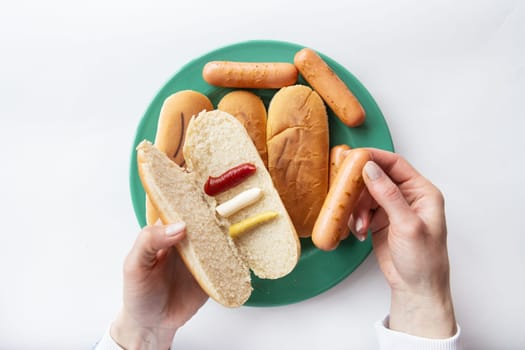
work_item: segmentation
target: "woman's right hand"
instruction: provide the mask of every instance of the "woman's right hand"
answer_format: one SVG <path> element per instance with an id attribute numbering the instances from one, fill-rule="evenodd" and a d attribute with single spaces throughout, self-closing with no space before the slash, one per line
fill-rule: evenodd
<path id="1" fill-rule="evenodd" d="M 186 230 L 185 222 L 181 222 L 169 225 L 162 225 L 159 220 L 157 224 L 144 227 L 138 236 L 124 263 L 124 275 L 123 306 L 111 328 L 110 335 L 119 345 L 126 349 L 169 349 L 176 331 L 190 319 L 208 299 L 207 295 L 200 287 L 183 262 L 181 257 L 176 249 L 176 245 L 185 238 Z"/>
<path id="2" fill-rule="evenodd" d="M 447 249 L 447 233 L 444 209 L 444 198 L 440 191 L 429 181 L 417 172 L 407 161 L 397 154 L 375 149 L 370 149 L 372 160 L 365 165 L 363 172 L 366 188 L 353 213 L 349 225 L 353 233 L 362 241 L 370 229 L 375 254 L 381 269 L 391 288 L 391 306 L 389 324 L 389 329 L 427 338 L 447 338 L 456 334 L 456 323 L 451 296 L 449 278 L 449 265 Z"/>

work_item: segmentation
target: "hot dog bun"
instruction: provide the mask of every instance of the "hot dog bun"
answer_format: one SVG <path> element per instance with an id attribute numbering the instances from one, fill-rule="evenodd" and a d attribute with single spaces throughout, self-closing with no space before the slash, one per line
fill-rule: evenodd
<path id="1" fill-rule="evenodd" d="M 267 115 L 266 109 L 263 102 L 260 97 L 251 92 L 242 90 L 233 91 L 225 95 L 219 102 L 217 108 L 230 114 L 237 118 L 243 125 L 252 139 L 265 165 L 267 165 L 266 125 Z"/>
<path id="2" fill-rule="evenodd" d="M 260 278 L 278 278 L 290 273 L 297 263 L 300 255 L 300 244 L 290 219 L 266 169 L 253 143 L 241 123 L 228 113 L 217 111 L 203 112 L 191 120 L 187 130 L 183 151 L 187 166 L 184 170 L 145 140 L 138 147 L 138 164 L 140 178 L 148 195 L 164 223 L 170 223 L 185 220 L 187 227 L 187 237 L 177 248 L 191 272 L 203 289 L 216 301 L 226 306 L 233 307 L 243 305 L 251 293 L 249 268 Z M 208 176 L 220 174 L 226 170 L 244 162 L 250 162 L 257 167 L 256 172 L 239 185 L 213 197 L 207 196 L 202 189 Z M 240 192 L 251 187 L 260 187 L 265 194 L 259 201 L 226 218 L 222 218 L 215 214 L 216 206 Z M 269 210 L 279 213 L 276 218 L 234 239 L 227 234 L 229 226 L 245 218 Z"/>
<path id="3" fill-rule="evenodd" d="M 220 222 L 214 215 L 214 199 L 201 195 L 200 185 L 193 174 L 186 172 L 150 143 L 144 140 L 137 148 L 137 155 L 139 174 L 143 185 L 151 201 L 159 213 L 164 224 L 175 223 L 184 220 L 186 224 L 187 238 L 177 245 L 177 249 L 185 263 L 197 281 L 205 292 L 216 301 L 226 306 L 235 307 L 243 304 L 249 297 L 251 293 L 250 275 L 248 267 L 241 258 L 231 239 L 224 232 Z"/>
<path id="4" fill-rule="evenodd" d="M 191 90 L 183 90 L 170 95 L 164 102 L 160 112 L 155 140 L 154 145 L 161 151 L 167 154 L 167 156 L 179 165 L 184 166 L 184 161 L 182 150 L 187 126 L 191 118 L 204 110 L 212 110 L 213 106 L 208 97 L 199 92 Z"/>
<path id="5" fill-rule="evenodd" d="M 283 88 L 276 93 L 272 99 L 268 111 L 267 131 L 268 163 L 269 171 L 300 237 L 310 237 L 315 222 L 328 191 L 329 148 L 329 135 L 327 113 L 323 102 L 317 93 L 307 86 L 297 85 Z"/>
<path id="6" fill-rule="evenodd" d="M 167 154 L 169 158 L 179 165 L 184 166 L 184 160 L 182 152 L 182 147 L 184 143 L 185 132 L 190 119 L 193 116 L 204 110 L 212 110 L 213 106 L 208 97 L 196 91 L 190 90 L 182 90 L 171 95 L 164 101 L 160 112 L 155 140 L 155 145 L 157 149 Z M 149 199 L 146 197 L 146 218 L 148 224 L 153 224 L 159 219 L 159 215 L 152 205 Z"/>
<path id="7" fill-rule="evenodd" d="M 254 164 L 257 168 L 255 174 L 237 186 L 216 196 L 217 202 L 221 203 L 249 188 L 258 187 L 263 190 L 264 195 L 262 199 L 244 210 L 228 217 L 230 223 L 237 222 L 258 213 L 270 210 L 280 213 L 278 218 L 239 238 L 235 242 L 242 256 L 253 271 L 258 277 L 272 279 L 281 277 L 289 273 L 296 266 L 300 253 L 300 244 L 294 227 L 268 172 L 246 130 L 238 120 L 226 112 L 217 110 L 201 113 L 191 121 L 187 130 L 186 139 L 183 150 L 188 170 L 195 173 L 200 183 L 205 183 L 208 176 L 220 174 L 241 163 L 249 162 Z"/>

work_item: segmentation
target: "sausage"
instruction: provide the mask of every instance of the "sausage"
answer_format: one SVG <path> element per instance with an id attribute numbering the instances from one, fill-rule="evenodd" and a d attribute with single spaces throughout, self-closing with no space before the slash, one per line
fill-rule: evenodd
<path id="1" fill-rule="evenodd" d="M 364 167 L 367 161 L 371 160 L 370 153 L 365 149 L 355 149 L 350 151 L 348 155 L 344 160 L 329 191 L 313 229 L 312 238 L 314 245 L 320 249 L 329 251 L 335 249 L 339 244 L 341 237 L 344 237 L 348 228 L 348 221 L 356 203 L 365 185 L 363 180 L 362 173 Z"/>
<path id="2" fill-rule="evenodd" d="M 227 190 L 239 184 L 243 181 L 248 177 L 254 174 L 256 170 L 256 166 L 250 163 L 243 163 L 239 165 L 228 170 L 222 174 L 216 177 L 209 176 L 204 186 L 204 192 L 210 196 L 214 196 Z"/>
<path id="3" fill-rule="evenodd" d="M 329 186 L 331 186 L 339 168 L 344 159 L 348 154 L 350 150 L 349 146 L 345 144 L 341 144 L 331 148 L 330 153 L 329 183 Z"/>
<path id="4" fill-rule="evenodd" d="M 204 80 L 211 85 L 234 88 L 279 88 L 292 85 L 296 83 L 298 74 L 297 69 L 293 64 L 289 63 L 251 62 L 215 61 L 210 61 L 204 67 L 202 73 Z"/>
<path id="5" fill-rule="evenodd" d="M 340 120 L 346 125 L 350 127 L 355 127 L 361 125 L 365 119 L 365 111 L 359 102 L 346 85 L 316 52 L 308 48 L 304 48 L 296 53 L 294 60 L 295 65 L 304 78 L 319 94 Z"/>
<path id="6" fill-rule="evenodd" d="M 184 166 L 184 160 L 182 152 L 182 147 L 184 143 L 185 132 L 191 117 L 204 110 L 210 111 L 214 108 L 208 97 L 196 91 L 190 90 L 184 90 L 175 93 L 166 98 L 162 105 L 159 117 L 155 140 L 155 147 L 166 154 L 172 160 L 180 166 Z M 146 199 L 146 218 L 148 224 L 153 224 L 158 220 L 159 216 L 153 205 L 147 197 Z"/>
<path id="7" fill-rule="evenodd" d="M 351 151 L 351 148 L 345 144 L 341 144 L 343 145 L 335 146 L 333 149 L 336 154 L 334 156 L 334 167 L 332 167 L 332 159 L 330 166 L 330 187 L 335 178 L 340 167 L 344 160 L 348 155 Z M 349 236 L 350 232 L 349 230 L 345 230 L 339 240 L 344 240 Z M 329 154 L 332 156 L 332 153 Z"/>
<path id="8" fill-rule="evenodd" d="M 345 144 L 340 144 L 342 145 L 334 146 L 330 151 L 330 167 L 329 182 L 329 186 L 331 186 L 333 182 L 342 163 L 351 150 L 349 146 Z M 340 238 L 340 240 L 344 240 L 348 237 L 350 232 L 347 229 Z"/>

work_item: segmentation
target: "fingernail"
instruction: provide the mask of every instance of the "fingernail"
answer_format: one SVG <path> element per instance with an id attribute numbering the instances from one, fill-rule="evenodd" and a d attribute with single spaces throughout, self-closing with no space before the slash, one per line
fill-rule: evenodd
<path id="1" fill-rule="evenodd" d="M 361 242 L 363 242 L 366 238 L 366 233 L 364 234 L 361 232 L 364 226 L 363 221 L 360 217 L 356 220 L 355 227 L 355 237 Z"/>
<path id="2" fill-rule="evenodd" d="M 360 217 L 358 218 L 357 219 L 355 224 L 356 234 L 360 235 L 361 231 L 363 227 L 363 221 Z"/>
<path id="3" fill-rule="evenodd" d="M 165 235 L 171 237 L 172 237 L 179 234 L 185 230 L 186 226 L 184 222 L 179 222 L 177 223 L 171 224 L 166 226 L 165 229 Z"/>
<path id="4" fill-rule="evenodd" d="M 372 161 L 368 161 L 365 165 L 364 170 L 367 176 L 371 181 L 375 181 L 376 180 L 381 176 L 383 172 L 376 163 Z"/>

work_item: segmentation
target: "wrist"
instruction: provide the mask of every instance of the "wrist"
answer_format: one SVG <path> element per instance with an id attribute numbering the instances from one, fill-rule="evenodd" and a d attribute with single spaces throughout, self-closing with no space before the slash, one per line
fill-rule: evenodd
<path id="1" fill-rule="evenodd" d="M 389 328 L 393 330 L 421 337 L 439 339 L 449 338 L 456 334 L 457 330 L 457 326 L 453 308 L 451 293 L 449 288 L 445 288 L 445 290 L 423 295 L 409 292 L 404 292 L 392 291 Z"/>
<path id="2" fill-rule="evenodd" d="M 144 349 L 170 349 L 176 330 L 176 329 L 167 328 L 143 326 L 127 315 L 125 311 L 121 311 L 111 326 L 110 330 L 110 334 L 113 339 L 118 345 L 127 350 Z"/>

